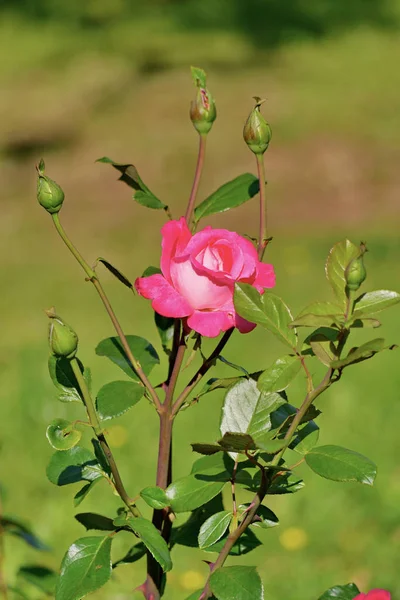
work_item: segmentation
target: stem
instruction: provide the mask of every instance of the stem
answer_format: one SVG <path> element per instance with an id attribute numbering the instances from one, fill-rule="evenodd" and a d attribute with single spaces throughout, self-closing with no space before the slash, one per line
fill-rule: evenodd
<path id="1" fill-rule="evenodd" d="M 172 416 L 175 417 L 181 407 L 191 392 L 197 385 L 205 374 L 206 374 L 213 364 L 215 359 L 217 358 L 229 340 L 234 330 L 234 327 L 225 332 L 214 350 L 210 355 L 203 363 L 196 373 L 189 382 L 177 399 L 172 408 Z"/>
<path id="2" fill-rule="evenodd" d="M 198 155 L 194 179 L 192 188 L 189 199 L 188 204 L 185 215 L 186 222 L 189 224 L 191 220 L 195 205 L 197 193 L 200 181 L 204 163 L 204 159 L 206 146 L 206 134 L 199 134 L 199 146 Z"/>
<path id="3" fill-rule="evenodd" d="M 265 172 L 264 159 L 262 154 L 257 154 L 256 157 L 260 192 L 259 193 L 260 202 L 259 209 L 259 227 L 258 246 L 257 248 L 259 261 L 262 261 L 268 242 L 267 237 L 267 218 L 266 195 Z"/>
<path id="4" fill-rule="evenodd" d="M 130 362 L 132 367 L 149 393 L 152 400 L 158 412 L 161 408 L 161 403 L 154 388 L 143 371 L 140 364 L 135 358 L 130 348 L 125 335 L 113 309 L 95 271 L 90 267 L 76 248 L 69 239 L 65 231 L 60 222 L 58 214 L 52 214 L 52 218 L 57 231 L 68 248 L 86 273 L 88 278 L 93 284 L 104 305 L 118 335 L 126 355 Z"/>
<path id="5" fill-rule="evenodd" d="M 261 482 L 259 490 L 257 492 L 245 517 L 238 527 L 234 531 L 230 533 L 215 563 L 212 565 L 211 570 L 204 589 L 199 600 L 206 600 L 211 597 L 210 578 L 212 573 L 218 568 L 222 567 L 232 548 L 236 542 L 252 522 L 256 514 L 258 509 L 264 498 L 267 492 L 268 486 L 268 482 L 265 470 L 263 467 L 261 470 Z"/>
<path id="6" fill-rule="evenodd" d="M 70 360 L 71 367 L 76 378 L 82 394 L 83 400 L 89 419 L 91 425 L 95 434 L 108 461 L 114 481 L 115 487 L 120 497 L 134 517 L 140 516 L 138 509 L 132 505 L 131 500 L 126 491 L 113 455 L 101 426 L 92 398 L 76 358 Z"/>
<path id="7" fill-rule="evenodd" d="M 0 593 L 4 600 L 8 600 L 8 593 L 7 586 L 4 574 L 4 564 L 5 560 L 4 543 L 4 529 L 2 525 L 1 520 L 3 515 L 2 506 L 1 493 L 0 489 Z"/>

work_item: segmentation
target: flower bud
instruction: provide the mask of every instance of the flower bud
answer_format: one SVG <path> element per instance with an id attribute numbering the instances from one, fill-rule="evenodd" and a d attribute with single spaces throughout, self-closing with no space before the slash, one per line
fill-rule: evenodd
<path id="1" fill-rule="evenodd" d="M 361 241 L 360 248 L 360 253 L 357 257 L 352 260 L 348 266 L 345 271 L 346 284 L 349 291 L 357 291 L 366 278 L 367 274 L 364 263 L 363 257 L 367 249 L 364 243 Z"/>
<path id="2" fill-rule="evenodd" d="M 254 108 L 251 112 L 244 126 L 243 135 L 245 141 L 253 153 L 257 155 L 262 154 L 266 151 L 272 136 L 271 128 L 264 118 L 260 111 L 260 106 L 265 101 L 258 97 L 254 97 L 256 104 Z"/>
<path id="3" fill-rule="evenodd" d="M 42 158 L 37 169 L 38 174 L 37 189 L 37 197 L 39 204 L 51 214 L 58 213 L 62 206 L 64 199 L 64 193 L 60 186 L 54 181 L 45 175 L 44 172 L 45 165 Z"/>
<path id="4" fill-rule="evenodd" d="M 190 118 L 195 128 L 199 134 L 207 134 L 211 129 L 212 125 L 216 118 L 216 108 L 214 100 L 206 85 L 206 74 L 202 69 L 191 67 L 192 73 L 197 89 L 196 98 L 192 101 L 190 111 Z"/>
<path id="5" fill-rule="evenodd" d="M 78 345 L 78 337 L 74 330 L 57 316 L 53 307 L 45 312 L 50 319 L 49 328 L 49 343 L 51 351 L 56 357 L 63 357 L 71 359 L 75 356 Z"/>

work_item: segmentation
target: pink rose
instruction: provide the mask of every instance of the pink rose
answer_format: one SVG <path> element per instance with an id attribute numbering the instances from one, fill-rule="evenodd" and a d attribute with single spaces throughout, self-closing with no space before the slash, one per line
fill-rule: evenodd
<path id="1" fill-rule="evenodd" d="M 144 278 L 138 278 L 135 283 L 138 293 L 147 299 L 151 299 L 153 309 L 163 316 L 177 318 L 187 318 L 187 326 L 205 337 L 215 337 L 224 331 L 236 326 L 242 334 L 250 331 L 256 326 L 237 315 L 234 308 L 233 297 L 235 282 L 244 282 L 252 285 L 260 292 L 275 285 L 275 275 L 272 265 L 262 263 L 258 260 L 257 253 L 252 243 L 236 233 L 223 229 L 215 229 L 208 227 L 197 233 L 192 235 L 183 216 L 179 221 L 169 221 L 162 229 L 162 247 L 161 266 L 162 274 L 157 274 Z"/>
<path id="2" fill-rule="evenodd" d="M 376 589 L 372 590 L 366 594 L 362 593 L 356 596 L 353 600 L 391 600 L 391 594 L 387 591 L 380 589 Z"/>

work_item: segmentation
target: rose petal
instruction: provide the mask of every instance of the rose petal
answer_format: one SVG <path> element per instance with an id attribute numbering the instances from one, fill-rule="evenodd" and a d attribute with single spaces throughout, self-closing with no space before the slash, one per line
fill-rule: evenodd
<path id="1" fill-rule="evenodd" d="M 246 320 L 240 316 L 236 313 L 235 316 L 235 326 L 239 331 L 241 333 L 248 333 L 252 331 L 256 326 L 257 325 Z"/>
<path id="2" fill-rule="evenodd" d="M 196 311 L 187 319 L 187 323 L 190 328 L 206 337 L 217 337 L 221 332 L 226 331 L 235 325 L 232 313 L 220 311 Z"/>
<path id="3" fill-rule="evenodd" d="M 257 274 L 253 284 L 256 289 L 261 292 L 265 288 L 270 288 L 274 287 L 276 282 L 276 278 L 273 266 L 270 264 L 261 263 L 260 261 L 257 268 Z"/>
<path id="4" fill-rule="evenodd" d="M 143 278 L 138 278 L 135 282 L 135 288 L 140 295 L 148 299 L 152 299 L 152 306 L 155 311 L 166 317 L 179 318 L 185 317 L 191 314 L 193 310 L 189 303 L 171 286 L 163 276 L 158 274 Z"/>
<path id="5" fill-rule="evenodd" d="M 173 220 L 166 223 L 162 228 L 161 232 L 163 237 L 162 244 L 161 269 L 165 278 L 170 282 L 170 264 L 172 259 L 181 256 L 185 251 L 187 245 L 192 237 L 187 225 L 185 218 L 181 217 L 180 221 Z"/>
<path id="6" fill-rule="evenodd" d="M 195 309 L 200 310 L 206 309 L 215 310 L 221 309 L 226 303 L 231 301 L 233 296 L 233 286 L 220 285 L 216 283 L 209 277 L 199 274 L 194 270 L 190 261 L 183 258 L 171 261 L 170 270 L 171 283 L 180 295 L 185 298 L 190 305 Z"/>

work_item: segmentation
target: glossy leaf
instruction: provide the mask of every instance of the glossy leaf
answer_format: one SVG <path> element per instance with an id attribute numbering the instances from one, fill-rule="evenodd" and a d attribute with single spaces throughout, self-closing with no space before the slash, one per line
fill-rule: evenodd
<path id="1" fill-rule="evenodd" d="M 230 452 L 241 452 L 247 450 L 255 450 L 256 446 L 252 437 L 248 433 L 225 432 L 224 437 L 217 442 L 223 448 Z"/>
<path id="2" fill-rule="evenodd" d="M 293 320 L 290 326 L 293 327 L 330 327 L 336 325 L 340 325 L 341 321 L 345 319 L 341 319 L 333 315 L 321 315 L 309 314 L 305 314 L 300 316 Z"/>
<path id="3" fill-rule="evenodd" d="M 283 473 L 274 479 L 274 481 L 268 490 L 268 495 L 279 495 L 284 494 L 295 493 L 303 489 L 305 485 L 303 480 L 298 477 L 290 472 L 285 472 L 287 473 Z M 257 489 L 259 486 L 259 482 L 256 480 L 254 487 Z M 256 479 L 260 477 L 258 473 L 256 475 Z"/>
<path id="4" fill-rule="evenodd" d="M 174 331 L 175 319 L 163 316 L 155 312 L 154 315 L 154 319 L 157 330 L 160 337 L 161 342 L 164 352 L 170 350 L 172 346 Z"/>
<path id="5" fill-rule="evenodd" d="M 346 239 L 334 245 L 328 256 L 325 269 L 327 278 L 339 303 L 341 310 L 345 311 L 347 303 L 346 288 L 346 283 L 345 272 L 351 261 L 359 255 L 360 251 L 359 247 Z"/>
<path id="6" fill-rule="evenodd" d="M 247 529 L 239 538 L 235 543 L 229 552 L 229 556 L 243 556 L 251 552 L 255 549 L 261 546 L 261 542 L 257 537 L 251 529 Z M 205 552 L 214 553 L 220 553 L 224 546 L 226 542 L 229 532 L 227 532 L 220 540 L 211 546 L 204 549 Z"/>
<path id="7" fill-rule="evenodd" d="M 377 471 L 376 465 L 368 458 L 356 452 L 334 445 L 321 446 L 316 447 L 306 454 L 305 459 L 308 465 L 314 472 L 322 477 L 335 481 L 346 482 L 356 482 L 368 485 L 373 485 Z"/>
<path id="8" fill-rule="evenodd" d="M 348 327 L 350 325 L 351 328 L 377 328 L 381 326 L 381 322 L 379 320 L 372 318 L 366 318 L 364 317 L 360 318 L 356 318 L 352 317 L 348 323 Z"/>
<path id="9" fill-rule="evenodd" d="M 143 542 L 139 542 L 130 548 L 128 552 L 120 559 L 113 564 L 113 568 L 114 568 L 120 565 L 127 564 L 131 564 L 138 561 L 146 555 L 146 547 Z"/>
<path id="10" fill-rule="evenodd" d="M 257 384 L 258 388 L 261 392 L 275 392 L 285 390 L 300 371 L 301 367 L 301 363 L 297 356 L 293 355 L 286 355 L 279 358 L 267 369 L 259 376 Z"/>
<path id="11" fill-rule="evenodd" d="M 319 428 L 312 420 L 299 428 L 291 444 L 290 443 L 290 448 L 293 449 L 300 454 L 304 455 L 314 448 L 318 442 L 319 436 Z"/>
<path id="12" fill-rule="evenodd" d="M 98 414 L 102 420 L 112 419 L 121 415 L 137 404 L 144 394 L 144 386 L 136 382 L 126 381 L 113 381 L 103 386 L 99 391 L 96 398 L 96 406 Z"/>
<path id="13" fill-rule="evenodd" d="M 172 563 L 168 547 L 166 542 L 154 525 L 148 520 L 141 517 L 127 519 L 129 526 L 139 537 L 153 556 L 156 561 L 160 564 L 164 572 L 170 571 L 172 567 Z"/>
<path id="14" fill-rule="evenodd" d="M 54 571 L 44 566 L 34 565 L 23 565 L 18 572 L 18 576 L 48 595 L 54 596 L 56 584 L 58 576 Z"/>
<path id="15" fill-rule="evenodd" d="M 96 348 L 96 354 L 100 356 L 105 356 L 110 359 L 113 363 L 119 366 L 126 374 L 135 379 L 139 379 L 130 362 L 124 350 L 118 337 L 111 337 L 101 341 Z M 159 358 L 153 346 L 145 339 L 141 337 L 133 335 L 127 335 L 126 339 L 134 357 L 140 364 L 145 374 L 149 375 L 155 365 L 159 364 Z"/>
<path id="16" fill-rule="evenodd" d="M 20 539 L 33 548 L 44 551 L 49 550 L 49 547 L 41 541 L 28 525 L 19 519 L 8 515 L 0 516 L 0 529 L 4 530 L 6 533 L 14 536 Z"/>
<path id="17" fill-rule="evenodd" d="M 97 477 L 99 478 L 93 480 L 86 484 L 75 494 L 74 499 L 74 507 L 78 507 L 97 483 L 101 480 L 101 477 Z"/>
<path id="18" fill-rule="evenodd" d="M 279 520 L 275 513 L 266 506 L 260 505 L 257 510 L 256 516 L 251 524 L 252 527 L 256 527 L 264 529 L 268 529 L 279 525 Z M 244 512 L 251 506 L 250 503 L 247 503 L 239 506 L 240 510 Z"/>
<path id="19" fill-rule="evenodd" d="M 144 183 L 139 174 L 135 166 L 131 164 L 122 164 L 114 162 L 113 160 L 107 157 L 102 157 L 95 162 L 110 164 L 121 173 L 119 180 L 125 182 L 130 187 L 134 189 L 133 198 L 140 204 L 148 208 L 155 209 L 162 209 L 167 210 L 168 206 L 161 202 L 150 190 Z"/>
<path id="20" fill-rule="evenodd" d="M 210 584 L 211 590 L 218 600 L 263 600 L 264 596 L 263 585 L 255 567 L 243 566 L 231 566 L 217 569 L 210 575 Z"/>
<path id="21" fill-rule="evenodd" d="M 192 466 L 191 473 L 192 475 L 198 473 L 207 473 L 211 471 L 219 472 L 224 475 L 226 475 L 226 480 L 229 480 L 234 466 L 234 461 L 227 455 L 220 455 L 214 456 L 206 456 L 196 459 Z"/>
<path id="22" fill-rule="evenodd" d="M 167 488 L 166 493 L 171 507 L 174 512 L 186 512 L 191 511 L 201 506 L 216 496 L 223 488 L 227 480 L 219 481 L 214 481 L 210 473 L 210 477 L 198 473 L 181 478 L 175 481 Z"/>
<path id="23" fill-rule="evenodd" d="M 260 325 L 268 330 L 272 333 L 283 343 L 291 348 L 295 348 L 297 344 L 297 335 L 295 329 L 290 329 L 289 325 L 294 321 L 289 309 L 281 298 L 267 291 L 262 295 L 251 285 L 243 283 L 235 284 L 234 301 L 235 308 L 239 315 L 251 322 Z"/>
<path id="24" fill-rule="evenodd" d="M 187 521 L 178 527 L 173 527 L 171 537 L 171 543 L 189 547 L 198 548 L 198 537 L 201 526 L 209 517 L 218 512 L 220 512 L 224 509 L 222 501 L 222 494 L 220 493 L 208 502 L 200 507 L 192 511 Z"/>
<path id="25" fill-rule="evenodd" d="M 59 392 L 58 399 L 63 402 L 82 402 L 77 382 L 68 359 L 51 355 L 48 362 L 49 373 L 52 380 Z M 84 372 L 83 364 L 78 362 L 82 372 Z"/>
<path id="26" fill-rule="evenodd" d="M 75 515 L 75 519 L 82 525 L 86 528 L 87 531 L 91 530 L 108 531 L 113 531 L 117 528 L 113 523 L 112 519 L 96 513 L 79 513 Z"/>
<path id="27" fill-rule="evenodd" d="M 331 362 L 331 368 L 337 369 L 345 367 L 349 365 L 364 361 L 372 357 L 377 353 L 387 348 L 389 349 L 393 349 L 393 346 L 389 347 L 385 346 L 385 340 L 382 338 L 377 338 L 370 341 L 355 349 L 351 349 L 348 355 L 344 359 L 336 360 Z"/>
<path id="28" fill-rule="evenodd" d="M 241 205 L 259 193 L 259 182 L 257 177 L 249 173 L 245 173 L 226 183 L 219 188 L 197 206 L 194 212 L 194 218 L 197 223 L 201 218 L 226 211 Z"/>
<path id="29" fill-rule="evenodd" d="M 296 319 L 304 315 L 312 314 L 317 316 L 328 315 L 343 316 L 343 312 L 340 306 L 334 303 L 325 301 L 323 302 L 316 302 L 312 303 L 306 307 L 297 315 Z"/>
<path id="30" fill-rule="evenodd" d="M 82 435 L 81 431 L 75 429 L 72 423 L 64 419 L 54 419 L 47 428 L 46 432 L 46 436 L 50 444 L 54 449 L 62 451 L 71 449 L 73 447 L 80 441 Z"/>
<path id="31" fill-rule="evenodd" d="M 166 494 L 165 490 L 157 486 L 151 486 L 143 489 L 140 493 L 140 495 L 145 502 L 151 507 L 155 509 L 161 509 L 165 508 L 169 506 L 169 500 Z"/>
<path id="32" fill-rule="evenodd" d="M 108 536 L 104 537 L 84 537 L 77 540 L 71 545 L 63 559 L 61 566 L 61 570 L 57 585 L 55 597 L 56 600 L 79 600 L 91 592 L 95 591 L 103 586 L 110 578 L 112 570 L 111 561 L 111 548 L 112 538 Z"/>
<path id="33" fill-rule="evenodd" d="M 60 486 L 66 485 L 84 480 L 91 481 L 102 476 L 101 468 L 95 456 L 87 449 L 76 445 L 74 448 L 66 451 L 57 451 L 51 458 L 46 472 L 49 480 L 54 484 Z"/>
<path id="34" fill-rule="evenodd" d="M 222 537 L 229 526 L 232 519 L 232 511 L 221 511 L 209 517 L 202 525 L 199 532 L 198 540 L 199 548 L 203 549 L 210 546 L 218 541 Z"/>
<path id="35" fill-rule="evenodd" d="M 361 593 L 358 587 L 353 583 L 345 585 L 341 585 L 335 586 L 326 591 L 318 600 L 330 600 L 334 599 L 339 600 L 352 600 Z"/>
<path id="36" fill-rule="evenodd" d="M 376 291 L 364 293 L 355 300 L 354 307 L 354 316 L 359 317 L 377 313 L 400 302 L 400 294 L 394 291 L 384 290 L 376 290 Z"/>
<path id="37" fill-rule="evenodd" d="M 224 450 L 223 449 L 218 443 L 214 444 L 210 443 L 192 443 L 191 445 L 194 452 L 208 456 L 208 455 L 212 455 L 218 452 L 222 452 Z"/>
<path id="38" fill-rule="evenodd" d="M 134 291 L 133 285 L 127 277 L 118 269 L 105 259 L 101 257 L 97 258 L 97 262 L 99 262 L 103 264 L 107 269 L 109 271 L 122 283 L 127 287 L 133 291 Z"/>

